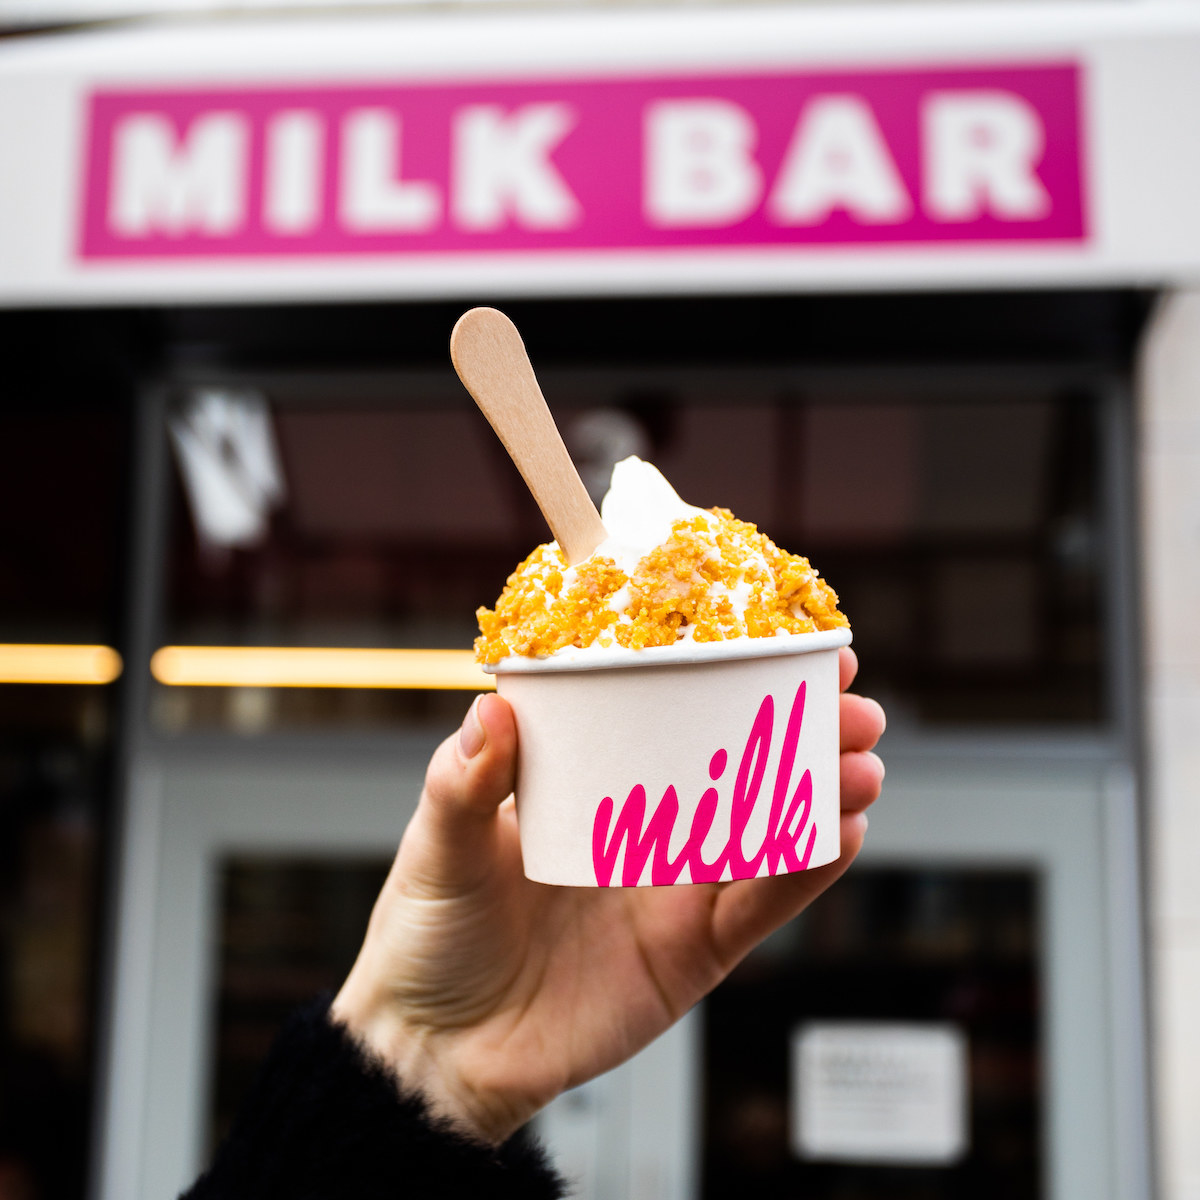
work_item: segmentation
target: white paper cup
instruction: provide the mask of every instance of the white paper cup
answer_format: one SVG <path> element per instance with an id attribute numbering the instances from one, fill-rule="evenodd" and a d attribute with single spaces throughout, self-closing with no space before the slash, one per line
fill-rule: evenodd
<path id="1" fill-rule="evenodd" d="M 654 648 L 570 653 L 542 659 L 510 657 L 486 669 L 496 674 L 498 689 L 515 711 L 519 740 L 516 798 L 525 874 L 539 882 L 579 886 L 638 886 L 749 878 L 807 869 L 834 861 L 840 854 L 838 648 L 851 642 L 849 629 L 806 634 Z"/>

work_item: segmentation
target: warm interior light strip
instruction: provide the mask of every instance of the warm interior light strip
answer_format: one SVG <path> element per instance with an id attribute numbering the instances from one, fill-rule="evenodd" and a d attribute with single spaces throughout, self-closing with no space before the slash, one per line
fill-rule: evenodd
<path id="1" fill-rule="evenodd" d="M 480 669 L 471 650 L 441 649 L 375 649 L 188 646 L 164 646 L 154 653 L 150 666 L 155 680 L 170 686 L 346 688 L 383 688 L 493 690 L 494 679 Z"/>
<path id="2" fill-rule="evenodd" d="M 109 684 L 122 673 L 122 661 L 120 655 L 110 647 L 102 645 L 74 644 L 0 644 L 0 683 L 95 684 Z"/>

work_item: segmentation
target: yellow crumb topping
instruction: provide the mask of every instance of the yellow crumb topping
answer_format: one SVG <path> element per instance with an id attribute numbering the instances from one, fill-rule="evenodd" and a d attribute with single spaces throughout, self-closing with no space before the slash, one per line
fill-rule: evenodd
<path id="1" fill-rule="evenodd" d="M 511 575 L 494 609 L 476 610 L 481 634 L 474 644 L 479 662 L 491 665 L 508 656 L 546 656 L 566 647 L 615 646 L 637 649 L 689 640 L 700 642 L 816 631 L 848 626 L 848 619 L 839 611 L 837 595 L 803 557 L 781 550 L 752 524 L 735 519 L 727 509 L 711 509 L 710 515 L 676 521 L 668 540 L 639 560 L 631 578 L 610 558 L 594 556 L 572 569 L 554 544 L 540 545 Z"/>

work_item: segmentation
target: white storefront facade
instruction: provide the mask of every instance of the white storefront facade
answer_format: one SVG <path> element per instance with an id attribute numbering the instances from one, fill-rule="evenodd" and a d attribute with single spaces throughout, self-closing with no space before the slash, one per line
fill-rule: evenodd
<path id="1" fill-rule="evenodd" d="M 1093 1166 L 1114 1200 L 1153 1192 L 1167 1200 L 1200 1200 L 1200 879 L 1191 862 L 1200 846 L 1200 144 L 1200 10 L 1188 4 L 1084 4 L 1038 6 L 472 8 L 202 16 L 16 36 L 0 43 L 0 306 L 25 309 L 648 297 L 934 292 L 1133 288 L 1158 295 L 1141 344 L 1132 415 L 1139 651 L 1130 685 L 1144 740 L 1132 760 L 1134 843 L 1109 830 L 1104 845 L 1123 847 L 1120 888 L 1099 869 L 1101 903 L 1129 906 L 1128 921 L 1105 918 L 1105 937 L 1137 939 L 1147 987 L 1116 976 L 1139 965 L 1139 951 L 1099 943 L 1113 1019 L 1106 1038 L 1148 1039 L 1149 1105 L 1135 1052 L 1095 1086 L 1131 1090 L 1072 1143 L 1069 1099 L 1050 1105 L 1048 1140 L 1047 1195 L 1091 1198 L 1086 1142 L 1097 1130 L 1113 1137 Z M 150 959 L 164 937 L 137 907 L 155 873 L 152 848 L 170 822 L 170 785 L 154 803 L 137 772 L 126 803 L 125 852 L 99 1197 L 143 1197 L 174 1184 L 200 1152 L 195 1105 L 170 1113 L 170 1082 L 201 1079 L 199 1059 L 150 1061 L 164 1043 L 139 1044 L 140 1022 L 169 1037 Z M 688 1058 L 678 1045 L 627 1085 L 652 1108 L 660 1075 Z M 895 857 L 914 852 L 912 829 L 889 844 Z M 996 832 L 998 852 L 1019 858 L 1027 850 Z M 192 831 L 205 854 L 224 834 Z M 987 855 L 983 825 L 972 853 Z"/>

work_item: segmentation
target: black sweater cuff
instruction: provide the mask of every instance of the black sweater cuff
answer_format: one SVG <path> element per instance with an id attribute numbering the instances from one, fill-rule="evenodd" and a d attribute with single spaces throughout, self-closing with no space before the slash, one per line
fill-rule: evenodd
<path id="1" fill-rule="evenodd" d="M 521 1132 L 497 1149 L 473 1141 L 444 1120 L 431 1116 L 420 1096 L 404 1092 L 387 1069 L 355 1042 L 345 1029 L 329 1022 L 327 999 L 296 1013 L 277 1038 L 213 1165 L 180 1200 L 457 1200 L 468 1197 L 484 1200 L 558 1200 L 566 1190 L 538 1145 Z"/>

